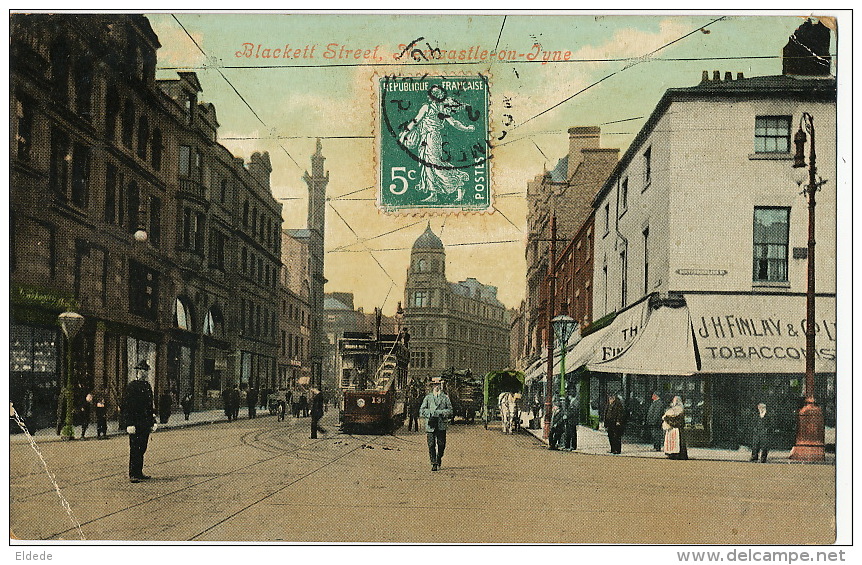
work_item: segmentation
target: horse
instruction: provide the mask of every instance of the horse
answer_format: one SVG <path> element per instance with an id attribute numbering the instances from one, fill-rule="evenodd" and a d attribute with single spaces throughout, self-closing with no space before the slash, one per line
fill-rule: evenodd
<path id="1" fill-rule="evenodd" d="M 516 428 L 515 420 L 518 416 L 517 401 L 517 397 L 516 393 L 508 392 L 502 392 L 498 398 L 498 406 L 502 422 L 502 428 L 504 433 L 509 434 L 513 434 Z"/>

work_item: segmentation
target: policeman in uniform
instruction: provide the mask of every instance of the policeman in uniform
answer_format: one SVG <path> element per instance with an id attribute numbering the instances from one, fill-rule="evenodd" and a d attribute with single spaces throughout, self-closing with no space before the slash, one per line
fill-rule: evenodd
<path id="1" fill-rule="evenodd" d="M 136 372 L 136 378 L 127 384 L 123 400 L 122 413 L 129 438 L 130 451 L 129 458 L 129 481 L 136 484 L 142 480 L 151 478 L 143 473 L 144 454 L 147 448 L 150 433 L 156 429 L 156 421 L 154 411 L 154 398 L 153 391 L 148 381 L 144 377 L 150 368 L 146 360 L 142 360 L 135 368 Z"/>

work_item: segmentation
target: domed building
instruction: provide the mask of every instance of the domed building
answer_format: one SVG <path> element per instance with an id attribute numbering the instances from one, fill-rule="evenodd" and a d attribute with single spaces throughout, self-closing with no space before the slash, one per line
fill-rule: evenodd
<path id="1" fill-rule="evenodd" d="M 440 375 L 446 368 L 465 369 L 481 375 L 492 369 L 501 369 L 509 366 L 508 329 L 508 313 L 506 308 L 497 298 L 497 288 L 480 282 L 471 277 L 457 283 L 447 281 L 445 247 L 440 237 L 431 230 L 430 223 L 413 244 L 405 291 L 405 311 L 404 324 L 411 334 L 410 349 L 411 353 L 410 374 L 414 379 Z"/>

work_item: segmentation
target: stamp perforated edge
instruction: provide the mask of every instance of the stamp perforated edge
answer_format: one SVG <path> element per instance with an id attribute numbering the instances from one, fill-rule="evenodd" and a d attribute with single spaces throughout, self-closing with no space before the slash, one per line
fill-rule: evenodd
<path id="1" fill-rule="evenodd" d="M 419 78 L 426 76 L 454 76 L 473 77 L 479 75 L 483 76 L 487 82 L 488 120 L 488 132 L 489 140 L 494 138 L 495 130 L 492 75 L 489 67 L 482 73 L 445 69 L 447 65 L 442 65 L 430 71 L 426 68 L 422 71 L 386 73 L 375 70 L 370 77 L 371 82 L 372 114 L 374 137 L 374 149 L 373 162 L 377 192 L 375 200 L 378 212 L 390 217 L 472 216 L 481 215 L 490 215 L 495 213 L 494 187 L 495 183 L 493 145 L 489 149 L 490 157 L 486 160 L 488 172 L 488 206 L 483 209 L 473 209 L 451 206 L 390 208 L 381 203 L 380 198 L 382 187 L 380 177 L 380 167 L 382 163 L 381 146 L 381 118 L 379 105 L 380 95 L 380 79 L 386 76 L 412 77 Z"/>

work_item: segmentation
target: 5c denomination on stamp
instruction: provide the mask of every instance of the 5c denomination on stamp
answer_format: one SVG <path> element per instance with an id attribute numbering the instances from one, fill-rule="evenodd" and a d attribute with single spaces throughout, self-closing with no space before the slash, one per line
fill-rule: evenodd
<path id="1" fill-rule="evenodd" d="M 379 169 L 380 187 L 377 204 L 386 211 L 410 209 L 444 209 L 456 211 L 482 211 L 490 208 L 490 193 L 489 94 L 487 77 L 482 75 L 466 76 L 388 76 L 379 78 Z"/>

